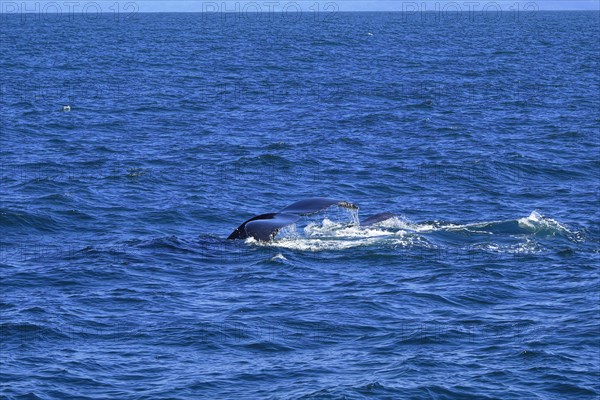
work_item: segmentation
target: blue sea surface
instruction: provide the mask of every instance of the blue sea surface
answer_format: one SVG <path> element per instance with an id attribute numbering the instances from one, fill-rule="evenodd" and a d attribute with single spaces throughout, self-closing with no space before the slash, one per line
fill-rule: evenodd
<path id="1" fill-rule="evenodd" d="M 260 14 L 204 14 L 0 15 L 0 196 L 0 399 L 300 398 L 304 399 L 423 398 L 446 399 L 597 399 L 600 395 L 600 15 L 596 12 L 533 12 L 521 14 L 479 15 L 474 18 L 394 13 Z M 241 223 L 254 215 L 277 211 L 300 199 L 328 196 L 360 205 L 359 220 L 386 210 L 397 217 L 368 228 L 360 228 L 353 213 L 333 208 L 283 230 L 273 242 L 225 239 Z"/>

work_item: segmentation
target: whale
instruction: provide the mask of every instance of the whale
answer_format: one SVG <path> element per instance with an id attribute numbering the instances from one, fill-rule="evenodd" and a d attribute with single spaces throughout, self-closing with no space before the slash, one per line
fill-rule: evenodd
<path id="1" fill-rule="evenodd" d="M 277 212 L 266 213 L 255 216 L 245 221 L 229 235 L 228 240 L 244 239 L 253 238 L 259 241 L 271 241 L 282 228 L 294 224 L 304 216 L 308 216 L 325 210 L 331 207 L 335 206 L 351 210 L 359 210 L 358 206 L 350 202 L 342 200 L 329 198 L 310 198 L 298 201 L 284 208 Z M 372 216 L 366 219 L 360 226 L 370 226 L 394 217 L 395 215 L 388 212 L 384 212 Z"/>

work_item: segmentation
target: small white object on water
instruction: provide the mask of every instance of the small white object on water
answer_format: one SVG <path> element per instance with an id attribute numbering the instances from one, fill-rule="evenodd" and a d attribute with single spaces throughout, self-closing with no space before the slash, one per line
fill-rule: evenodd
<path id="1" fill-rule="evenodd" d="M 71 110 L 71 109 L 70 105 L 67 105 L 63 106 L 63 111 L 66 112 L 70 112 Z"/>
<path id="2" fill-rule="evenodd" d="M 373 36 L 373 33 L 369 32 L 366 34 L 369 36 Z"/>

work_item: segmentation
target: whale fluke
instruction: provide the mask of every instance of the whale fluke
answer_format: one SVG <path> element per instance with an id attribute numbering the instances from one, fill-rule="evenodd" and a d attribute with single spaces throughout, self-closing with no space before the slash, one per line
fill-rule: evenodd
<path id="1" fill-rule="evenodd" d="M 267 241 L 271 240 L 280 229 L 288 225 L 295 223 L 300 217 L 300 215 L 277 213 L 269 213 L 253 217 L 238 227 L 227 239 L 245 239 L 252 236 L 255 240 Z"/>
<path id="2" fill-rule="evenodd" d="M 269 213 L 256 216 L 246 221 L 230 234 L 229 239 L 245 239 L 251 237 L 257 240 L 264 241 L 272 240 L 281 228 L 292 224 L 296 222 L 303 216 L 310 215 L 326 209 L 334 205 L 349 209 L 358 210 L 357 206 L 349 202 L 325 198 L 310 198 L 312 199 L 301 200 L 286 207 L 278 213 Z"/>
<path id="3" fill-rule="evenodd" d="M 358 209 L 357 206 L 348 202 L 333 199 L 323 198 L 312 198 L 310 199 L 302 200 L 292 204 L 284 208 L 279 212 L 285 213 L 289 213 L 301 215 L 308 215 L 316 213 L 325 209 L 333 205 L 336 205 L 340 207 L 351 209 Z"/>

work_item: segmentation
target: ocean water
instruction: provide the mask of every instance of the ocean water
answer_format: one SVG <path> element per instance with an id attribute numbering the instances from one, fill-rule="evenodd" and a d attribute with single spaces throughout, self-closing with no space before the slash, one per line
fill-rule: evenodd
<path id="1" fill-rule="evenodd" d="M 300 398 L 306 399 L 419 398 L 450 399 L 597 399 L 600 394 L 600 209 L 600 91 L 599 14 L 595 12 L 544 12 L 462 15 L 379 13 L 305 13 L 301 15 L 229 14 L 149 14 L 108 12 L 101 15 L 3 14 L 0 32 L 1 103 L 0 182 L 0 397 L 9 399 Z M 257 214 L 275 211 L 308 197 L 334 197 L 360 205 L 358 216 L 334 208 L 284 230 L 270 243 L 224 240 L 240 223 Z M 386 210 L 397 216 L 367 230 L 355 221 Z"/>

